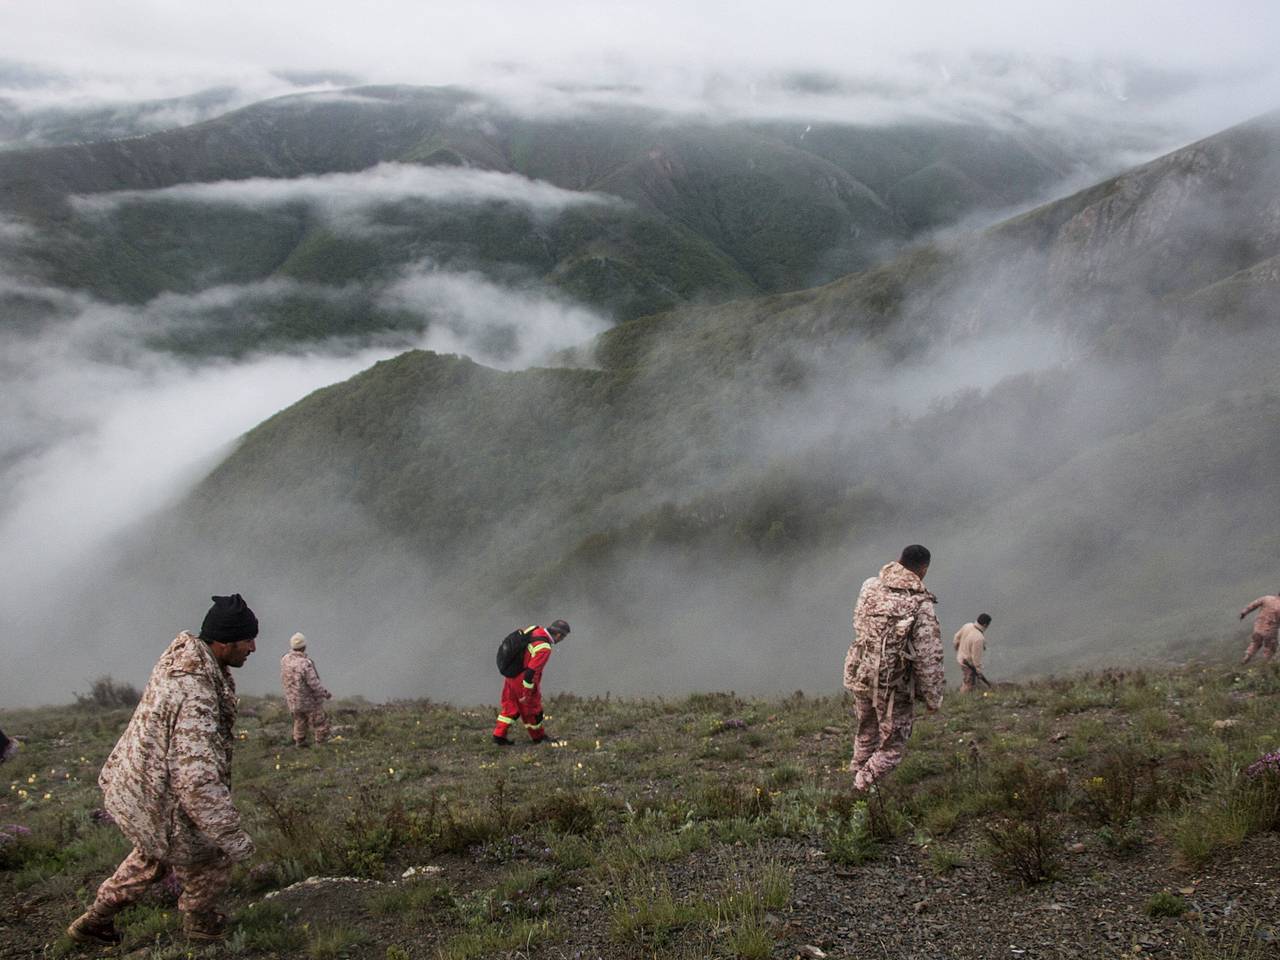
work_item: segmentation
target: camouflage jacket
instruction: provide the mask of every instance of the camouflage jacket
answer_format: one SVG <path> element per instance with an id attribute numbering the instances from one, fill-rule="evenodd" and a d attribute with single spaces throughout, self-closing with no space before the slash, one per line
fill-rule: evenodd
<path id="1" fill-rule="evenodd" d="M 236 860 L 248 859 L 253 853 L 253 842 L 242 828 L 230 794 L 230 770 L 236 707 L 235 684 L 228 670 L 219 664 L 206 643 L 184 631 L 170 644 L 154 668 L 128 726 L 111 753 L 99 777 L 106 808 L 129 840 L 146 856 L 173 864 L 191 864 L 217 858 L 220 852 Z"/>
<path id="2" fill-rule="evenodd" d="M 1280 595 L 1267 595 L 1257 599 L 1244 608 L 1241 613 L 1242 617 L 1255 610 L 1260 610 L 1254 623 L 1253 630 L 1253 635 L 1267 638 L 1275 637 L 1280 630 Z"/>
<path id="3" fill-rule="evenodd" d="M 321 682 L 313 660 L 302 650 L 291 650 L 281 658 L 281 680 L 287 705 L 292 713 L 312 712 L 321 706 L 324 700 L 329 699 L 331 695 Z"/>
<path id="4" fill-rule="evenodd" d="M 878 577 L 867 579 L 861 588 L 854 612 L 854 638 L 845 660 L 844 686 L 856 695 L 882 700 L 895 691 L 923 701 L 933 710 L 941 706 L 945 682 L 940 628 L 934 608 L 936 598 L 925 589 L 919 577 L 895 561 L 883 566 Z"/>

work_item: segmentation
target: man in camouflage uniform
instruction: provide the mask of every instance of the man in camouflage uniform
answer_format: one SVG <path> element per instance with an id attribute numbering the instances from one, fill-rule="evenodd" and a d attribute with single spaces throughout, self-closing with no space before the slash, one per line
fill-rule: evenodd
<path id="1" fill-rule="evenodd" d="M 845 660 L 844 686 L 853 694 L 857 724 L 854 755 L 849 767 L 857 790 L 867 790 L 899 765 L 912 729 L 914 701 L 923 700 L 929 713 L 940 709 L 945 683 L 940 629 L 934 607 L 936 599 L 921 583 L 929 567 L 930 552 L 920 544 L 905 547 L 899 560 L 885 565 L 877 576 L 864 581 L 854 610 L 854 638 Z"/>
<path id="2" fill-rule="evenodd" d="M 1240 619 L 1244 619 L 1251 611 L 1260 610 L 1254 623 L 1251 640 L 1242 662 L 1246 665 L 1258 651 L 1262 651 L 1264 661 L 1270 661 L 1277 652 L 1277 639 L 1280 632 L 1280 595 L 1266 595 L 1253 601 L 1240 612 Z"/>
<path id="3" fill-rule="evenodd" d="M 184 630 L 168 647 L 153 670 L 130 723 L 107 760 L 99 778 L 106 809 L 135 848 L 98 890 L 93 906 L 69 926 L 67 933 L 76 942 L 104 945 L 120 942 L 112 918 L 173 869 L 183 889 L 178 902 L 188 939 L 210 941 L 224 937 L 225 918 L 213 908 L 229 884 L 233 862 L 246 860 L 254 853 L 254 844 L 242 827 L 230 794 L 230 768 L 237 703 L 230 667 L 240 667 L 255 650 L 258 621 L 239 595 L 216 597 L 197 638 Z"/>
<path id="4" fill-rule="evenodd" d="M 322 704 L 332 696 L 321 682 L 313 661 L 306 652 L 306 637 L 296 632 L 290 640 L 290 651 L 281 658 L 281 677 L 286 703 L 293 717 L 293 739 L 296 747 L 308 747 L 307 736 L 309 726 L 317 743 L 325 743 L 329 734 L 329 723 Z"/>

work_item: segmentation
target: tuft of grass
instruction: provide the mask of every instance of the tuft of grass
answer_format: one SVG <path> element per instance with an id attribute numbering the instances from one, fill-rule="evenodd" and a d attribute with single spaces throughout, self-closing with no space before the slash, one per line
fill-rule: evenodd
<path id="1" fill-rule="evenodd" d="M 804 777 L 804 770 L 799 766 L 792 763 L 782 763 L 773 768 L 768 775 L 769 785 L 776 789 L 786 788 L 802 781 Z"/>
<path id="2" fill-rule="evenodd" d="M 470 960 L 521 950 L 526 954 L 535 946 L 553 939 L 554 931 L 549 921 L 518 918 L 508 923 L 490 925 L 454 936 L 435 951 L 436 960 Z"/>
<path id="3" fill-rule="evenodd" d="M 1188 911 L 1188 905 L 1182 897 L 1167 891 L 1159 891 L 1150 897 L 1145 908 L 1147 915 L 1154 918 L 1165 917 L 1179 917 Z"/>
<path id="4" fill-rule="evenodd" d="M 1178 856 L 1185 866 L 1196 867 L 1204 864 L 1219 851 L 1239 847 L 1249 835 L 1280 828 L 1280 775 L 1272 774 L 1253 776 L 1239 772 L 1231 764 L 1219 763 L 1204 778 L 1192 800 L 1172 816 L 1172 835 Z"/>
<path id="5" fill-rule="evenodd" d="M 871 818 L 866 801 L 858 803 L 847 817 L 833 816 L 826 821 L 822 834 L 823 849 L 831 862 L 844 865 L 859 865 L 873 859 L 878 852 L 879 843 L 872 829 Z"/>
<path id="6" fill-rule="evenodd" d="M 960 812 L 956 805 L 948 801 L 943 801 L 927 808 L 922 819 L 922 827 L 932 835 L 937 836 L 945 836 L 951 833 L 959 820 Z"/>
<path id="7" fill-rule="evenodd" d="M 122 912 L 116 920 L 118 929 L 124 934 L 126 944 L 130 946 L 139 946 L 143 944 L 156 942 L 161 938 L 173 934 L 179 926 L 179 915 L 175 909 L 148 904 L 138 904 Z"/>
<path id="8" fill-rule="evenodd" d="M 766 911 L 781 910 L 790 901 L 792 885 L 790 872 L 772 860 L 762 867 L 737 868 L 718 896 L 681 898 L 675 894 L 666 878 L 654 872 L 631 876 L 622 882 L 616 878 L 611 893 L 610 932 L 616 942 L 640 944 L 653 949 L 688 940 L 695 930 L 737 932 L 741 937 L 731 949 L 752 951 L 750 956 L 768 956 L 767 950 L 760 952 L 766 945 L 771 949 L 772 939 L 763 926 Z"/>
<path id="9" fill-rule="evenodd" d="M 959 849 L 950 845 L 935 843 L 930 848 L 929 854 L 931 868 L 935 874 L 941 875 L 951 871 L 964 863 L 964 857 Z"/>
<path id="10" fill-rule="evenodd" d="M 400 886 L 378 891 L 367 902 L 373 913 L 385 916 L 410 916 L 451 914 L 456 912 L 455 901 L 448 887 L 440 881 L 428 881 L 410 885 Z"/>
<path id="11" fill-rule="evenodd" d="M 713 820 L 740 819 L 757 819 L 768 815 L 773 799 L 762 787 L 738 784 L 723 780 L 717 780 L 704 785 L 698 812 L 701 817 Z"/>
<path id="12" fill-rule="evenodd" d="M 325 924 L 311 928 L 308 932 L 304 950 L 306 955 L 314 960 L 338 960 L 349 955 L 359 947 L 369 942 L 369 935 L 360 929 L 339 924 Z"/>
<path id="13" fill-rule="evenodd" d="M 237 955 L 261 953 L 267 954 L 288 955 L 301 949 L 306 941 L 304 932 L 281 904 L 265 902 L 255 905 L 240 913 L 236 919 L 227 941 L 228 952 Z"/>
<path id="14" fill-rule="evenodd" d="M 733 927 L 723 943 L 730 955 L 745 960 L 767 960 L 772 954 L 774 939 L 772 934 L 762 921 L 754 917 L 749 917 Z"/>
<path id="15" fill-rule="evenodd" d="M 1267 940 L 1265 936 L 1275 937 L 1274 932 L 1268 931 L 1264 934 L 1262 924 L 1252 916 L 1241 916 L 1233 922 L 1223 924 L 1213 929 L 1193 932 L 1188 940 L 1188 960 L 1268 960 L 1275 957 L 1276 950 L 1274 940 Z"/>

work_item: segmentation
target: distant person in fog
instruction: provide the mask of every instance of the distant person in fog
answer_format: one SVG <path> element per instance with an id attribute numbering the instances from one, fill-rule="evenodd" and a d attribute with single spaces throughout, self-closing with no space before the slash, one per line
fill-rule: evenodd
<path id="1" fill-rule="evenodd" d="M 1260 611 L 1254 623 L 1251 639 L 1242 662 L 1246 665 L 1261 649 L 1264 661 L 1270 661 L 1277 652 L 1277 638 L 1280 631 L 1280 595 L 1265 595 L 1256 599 L 1242 610 L 1239 615 L 1242 620 L 1251 612 L 1255 610 Z"/>
<path id="2" fill-rule="evenodd" d="M 972 692 L 975 688 L 981 669 L 986 640 L 986 631 L 992 621 L 990 615 L 983 613 L 974 621 L 963 625 L 953 638 L 953 645 L 956 651 L 956 659 L 961 667 L 963 675 L 960 693 Z"/>
<path id="3" fill-rule="evenodd" d="M 854 775 L 854 789 L 866 790 L 896 768 L 902 760 L 911 731 L 915 700 L 923 700 L 929 713 L 941 708 L 945 683 L 940 629 L 935 610 L 936 598 L 922 585 L 932 557 L 926 547 L 916 544 L 904 548 L 898 561 L 886 564 L 879 573 L 862 584 L 853 614 L 854 637 L 844 665 L 844 686 L 853 694 L 856 720 L 855 750 L 849 769 Z"/>
<path id="4" fill-rule="evenodd" d="M 312 731 L 316 743 L 325 743 L 329 734 L 329 722 L 322 704 L 333 696 L 321 682 L 315 664 L 306 651 L 307 643 L 304 634 L 296 633 L 290 638 L 290 650 L 281 658 L 281 680 L 287 705 L 293 717 L 292 735 L 295 746 L 301 748 L 308 747 L 308 728 Z"/>

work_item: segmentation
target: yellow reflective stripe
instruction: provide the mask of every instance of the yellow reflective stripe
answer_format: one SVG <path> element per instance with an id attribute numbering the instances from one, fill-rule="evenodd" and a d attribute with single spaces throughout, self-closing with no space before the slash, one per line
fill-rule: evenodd
<path id="1" fill-rule="evenodd" d="M 551 644 L 544 641 L 530 644 L 528 648 L 528 652 L 532 656 L 537 654 L 544 650 L 548 650 L 551 648 Z"/>
<path id="2" fill-rule="evenodd" d="M 533 689 L 536 684 L 526 681 L 522 681 L 523 687 L 527 689 Z"/>
<path id="3" fill-rule="evenodd" d="M 499 723 L 510 724 L 514 722 L 515 718 L 502 715 L 498 715 L 497 720 Z"/>
<path id="4" fill-rule="evenodd" d="M 524 725 L 527 729 L 537 729 L 543 727 L 543 722 L 541 721 L 535 724 L 531 724 L 526 722 Z"/>

